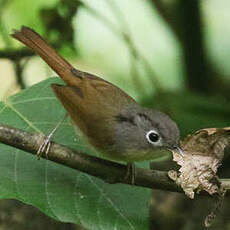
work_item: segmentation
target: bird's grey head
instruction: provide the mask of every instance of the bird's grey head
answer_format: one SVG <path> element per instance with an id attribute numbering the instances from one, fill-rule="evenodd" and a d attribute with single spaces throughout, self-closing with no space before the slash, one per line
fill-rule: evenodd
<path id="1" fill-rule="evenodd" d="M 179 146 L 179 130 L 175 122 L 172 120 L 165 114 L 159 111 L 140 107 L 133 107 L 127 108 L 119 114 L 116 118 L 116 130 L 115 128 L 116 144 L 114 145 L 118 145 L 119 150 L 124 152 L 141 151 L 145 152 L 149 151 L 153 151 L 163 149 L 173 149 Z"/>

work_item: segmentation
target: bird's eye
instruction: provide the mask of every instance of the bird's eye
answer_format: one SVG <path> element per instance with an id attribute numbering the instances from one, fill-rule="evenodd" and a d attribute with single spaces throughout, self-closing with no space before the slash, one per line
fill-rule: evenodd
<path id="1" fill-rule="evenodd" d="M 151 131 L 147 132 L 146 137 L 149 143 L 153 144 L 157 143 L 160 139 L 160 138 L 159 134 L 155 131 L 153 130 L 149 130 Z"/>

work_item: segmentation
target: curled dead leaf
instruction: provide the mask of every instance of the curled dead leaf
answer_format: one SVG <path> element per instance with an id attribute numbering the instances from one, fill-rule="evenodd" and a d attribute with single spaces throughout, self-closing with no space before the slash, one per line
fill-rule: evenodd
<path id="1" fill-rule="evenodd" d="M 198 192 L 204 190 L 211 194 L 220 193 L 220 183 L 218 179 L 217 172 L 218 167 L 219 167 L 224 156 L 224 150 L 228 143 L 230 139 L 230 127 L 220 129 L 212 128 L 204 129 L 200 130 L 190 135 L 181 143 L 181 147 L 184 153 L 183 155 L 177 151 L 173 151 L 173 160 L 180 166 L 179 173 L 175 173 L 171 171 L 168 173 L 169 177 L 182 187 L 186 195 L 192 199 L 194 198 L 194 191 Z"/>

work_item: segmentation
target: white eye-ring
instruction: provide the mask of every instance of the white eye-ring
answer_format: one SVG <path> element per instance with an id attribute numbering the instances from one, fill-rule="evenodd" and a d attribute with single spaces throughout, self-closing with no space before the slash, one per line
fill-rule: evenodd
<path id="1" fill-rule="evenodd" d="M 151 130 L 147 132 L 146 135 L 146 139 L 147 139 L 149 143 L 153 144 L 157 144 L 155 143 L 159 142 L 160 138 L 160 135 L 156 132 L 157 131 Z"/>

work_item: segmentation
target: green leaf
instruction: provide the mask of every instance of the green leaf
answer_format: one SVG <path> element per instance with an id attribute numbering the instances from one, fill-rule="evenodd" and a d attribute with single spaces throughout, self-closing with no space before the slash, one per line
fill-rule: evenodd
<path id="1" fill-rule="evenodd" d="M 151 191 L 144 188 L 139 188 L 132 186 L 117 184 L 111 185 L 106 183 L 101 180 L 88 175 L 44 159 L 37 160 L 37 157 L 22 151 L 0 143 L 0 198 L 14 198 L 37 207 L 46 214 L 60 221 L 81 224 L 86 228 L 91 229 L 133 229 L 148 229 L 148 206 Z M 59 83 L 62 81 L 56 78 L 51 78 L 36 85 L 10 98 L 6 101 L 0 104 L 0 122 L 6 124 L 22 129 L 35 132 L 41 132 L 47 135 L 63 117 L 65 113 L 64 109 L 55 97 L 50 87 L 50 83 Z M 54 141 L 91 154 L 96 153 L 91 148 L 82 142 L 75 132 L 69 121 L 65 121 L 55 134 Z"/>

